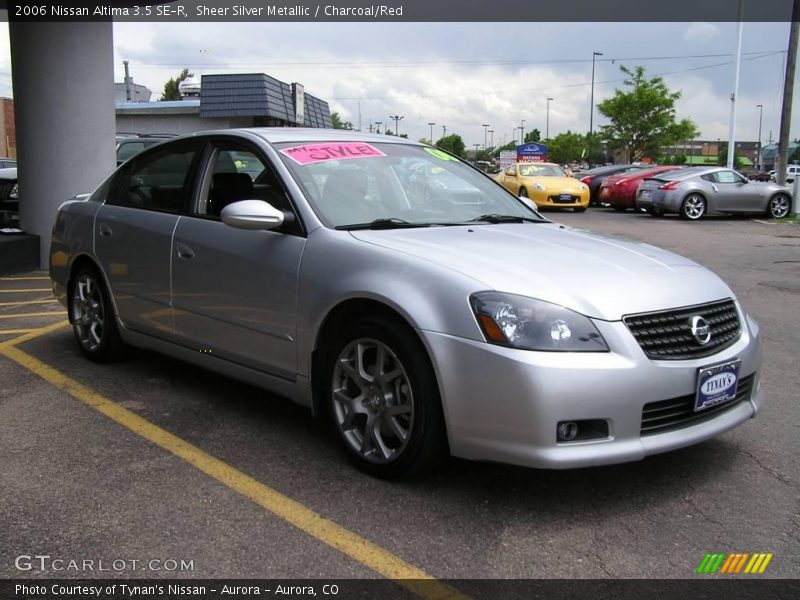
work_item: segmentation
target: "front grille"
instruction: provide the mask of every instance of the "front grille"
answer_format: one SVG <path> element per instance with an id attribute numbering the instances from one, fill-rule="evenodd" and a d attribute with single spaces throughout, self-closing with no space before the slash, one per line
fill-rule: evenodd
<path id="1" fill-rule="evenodd" d="M 739 337 L 741 332 L 738 314 L 734 301 L 729 299 L 707 304 L 651 313 L 626 316 L 623 321 L 633 335 L 648 358 L 658 360 L 671 360 L 699 358 L 711 355 L 733 344 Z M 704 345 L 699 343 L 692 334 L 690 320 L 696 316 L 701 316 L 708 322 L 711 334 L 710 340 Z"/>
<path id="2" fill-rule="evenodd" d="M 641 435 L 651 435 L 665 432 L 700 423 L 727 410 L 750 398 L 752 391 L 754 375 L 751 374 L 739 380 L 735 399 L 712 407 L 699 412 L 694 411 L 695 396 L 691 395 L 660 401 L 652 402 L 644 405 L 642 412 L 642 419 L 640 431 Z"/>
<path id="3" fill-rule="evenodd" d="M 563 197 L 563 199 L 561 195 L 551 195 L 548 197 L 551 202 L 559 204 L 565 204 L 569 203 L 570 204 L 579 202 L 580 198 L 579 196 L 570 195 Z"/>

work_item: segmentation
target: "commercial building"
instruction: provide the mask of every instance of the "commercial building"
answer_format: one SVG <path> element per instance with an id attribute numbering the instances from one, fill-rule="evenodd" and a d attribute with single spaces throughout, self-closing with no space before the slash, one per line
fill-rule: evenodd
<path id="1" fill-rule="evenodd" d="M 224 74 L 202 75 L 198 96 L 195 85 L 183 100 L 156 102 L 116 102 L 116 131 L 121 132 L 182 134 L 202 130 L 265 126 L 308 127 L 329 128 L 333 127 L 329 106 L 327 102 L 304 92 L 303 86 L 298 83 L 288 84 L 262 73 L 249 74 Z"/>

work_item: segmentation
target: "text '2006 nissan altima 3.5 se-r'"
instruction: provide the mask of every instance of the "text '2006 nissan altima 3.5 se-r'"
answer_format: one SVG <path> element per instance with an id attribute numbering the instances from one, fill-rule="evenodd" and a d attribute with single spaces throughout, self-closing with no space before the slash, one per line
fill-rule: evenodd
<path id="1" fill-rule="evenodd" d="M 101 362 L 119 357 L 125 345 L 152 349 L 264 387 L 304 405 L 330 421 L 347 453 L 361 469 L 382 477 L 399 477 L 426 470 L 448 455 L 553 469 L 626 462 L 707 440 L 754 417 L 762 402 L 759 329 L 724 282 L 697 263 L 648 245 L 595 234 L 552 223 L 487 176 L 445 152 L 406 140 L 348 132 L 285 128 L 205 132 L 167 141 L 127 161 L 91 194 L 62 204 L 54 226 L 50 264 L 54 292 L 68 310 L 79 348 L 88 358 Z"/>

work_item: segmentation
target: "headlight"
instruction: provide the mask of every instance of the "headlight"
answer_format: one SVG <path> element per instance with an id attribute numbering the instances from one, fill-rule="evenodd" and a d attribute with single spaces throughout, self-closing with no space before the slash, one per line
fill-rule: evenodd
<path id="1" fill-rule="evenodd" d="M 590 319 L 576 312 L 555 304 L 522 296 L 493 292 L 481 292 L 471 296 L 470 300 L 477 319 L 488 342 L 504 346 L 537 351 L 607 352 L 609 349 L 605 341 Z"/>
<path id="2" fill-rule="evenodd" d="M 14 184 L 9 194 L 9 198 L 12 198 L 17 199 L 18 197 L 18 184 Z"/>
<path id="3" fill-rule="evenodd" d="M 544 185 L 538 182 L 534 182 L 532 187 L 536 190 L 541 191 L 545 191 L 546 189 Z"/>

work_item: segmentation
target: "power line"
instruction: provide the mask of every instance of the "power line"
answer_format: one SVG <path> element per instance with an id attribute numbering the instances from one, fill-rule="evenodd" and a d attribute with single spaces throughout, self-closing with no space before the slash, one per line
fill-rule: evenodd
<path id="1" fill-rule="evenodd" d="M 503 89 L 498 91 L 474 92 L 471 95 L 480 96 L 494 96 L 507 95 L 511 93 L 540 92 L 590 86 L 590 82 L 580 82 L 582 83 L 567 84 L 556 86 L 532 88 Z M 393 96 L 347 97 L 332 97 L 328 100 L 344 101 L 359 100 L 386 100 L 395 99 L 399 96 L 411 96 L 419 98 L 440 98 L 451 97 L 452 94 L 425 95 L 419 94 L 400 93 Z M 653 74 L 652 77 L 658 77 L 726 66 L 731 64 L 735 61 L 727 61 L 713 64 Z M 777 51 L 752 57 L 743 60 L 751 61 L 786 53 L 784 51 Z M 626 78 L 594 82 L 596 86 L 625 82 Z"/>
<path id="2" fill-rule="evenodd" d="M 190 63 L 192 69 L 207 68 L 237 68 L 262 67 L 267 63 L 270 68 L 281 67 L 311 67 L 376 69 L 399 68 L 416 68 L 422 66 L 461 65 L 520 65 L 575 64 L 592 62 L 588 59 L 550 59 L 546 60 L 536 59 L 510 60 L 453 60 L 403 61 L 399 62 L 323 61 L 260 62 L 248 63 L 239 62 L 233 63 L 195 63 L 190 60 L 178 63 L 140 63 L 136 68 L 161 69 L 172 69 L 185 67 Z M 720 54 L 709 54 L 633 57 L 611 57 L 597 60 L 597 62 L 607 62 L 613 64 L 617 62 L 638 61 L 642 62 L 651 61 L 699 59 L 732 57 L 733 53 L 722 53 Z M 753 55 L 786 53 L 785 49 L 743 52 L 742 56 Z M 120 62 L 117 66 L 122 67 Z"/>

